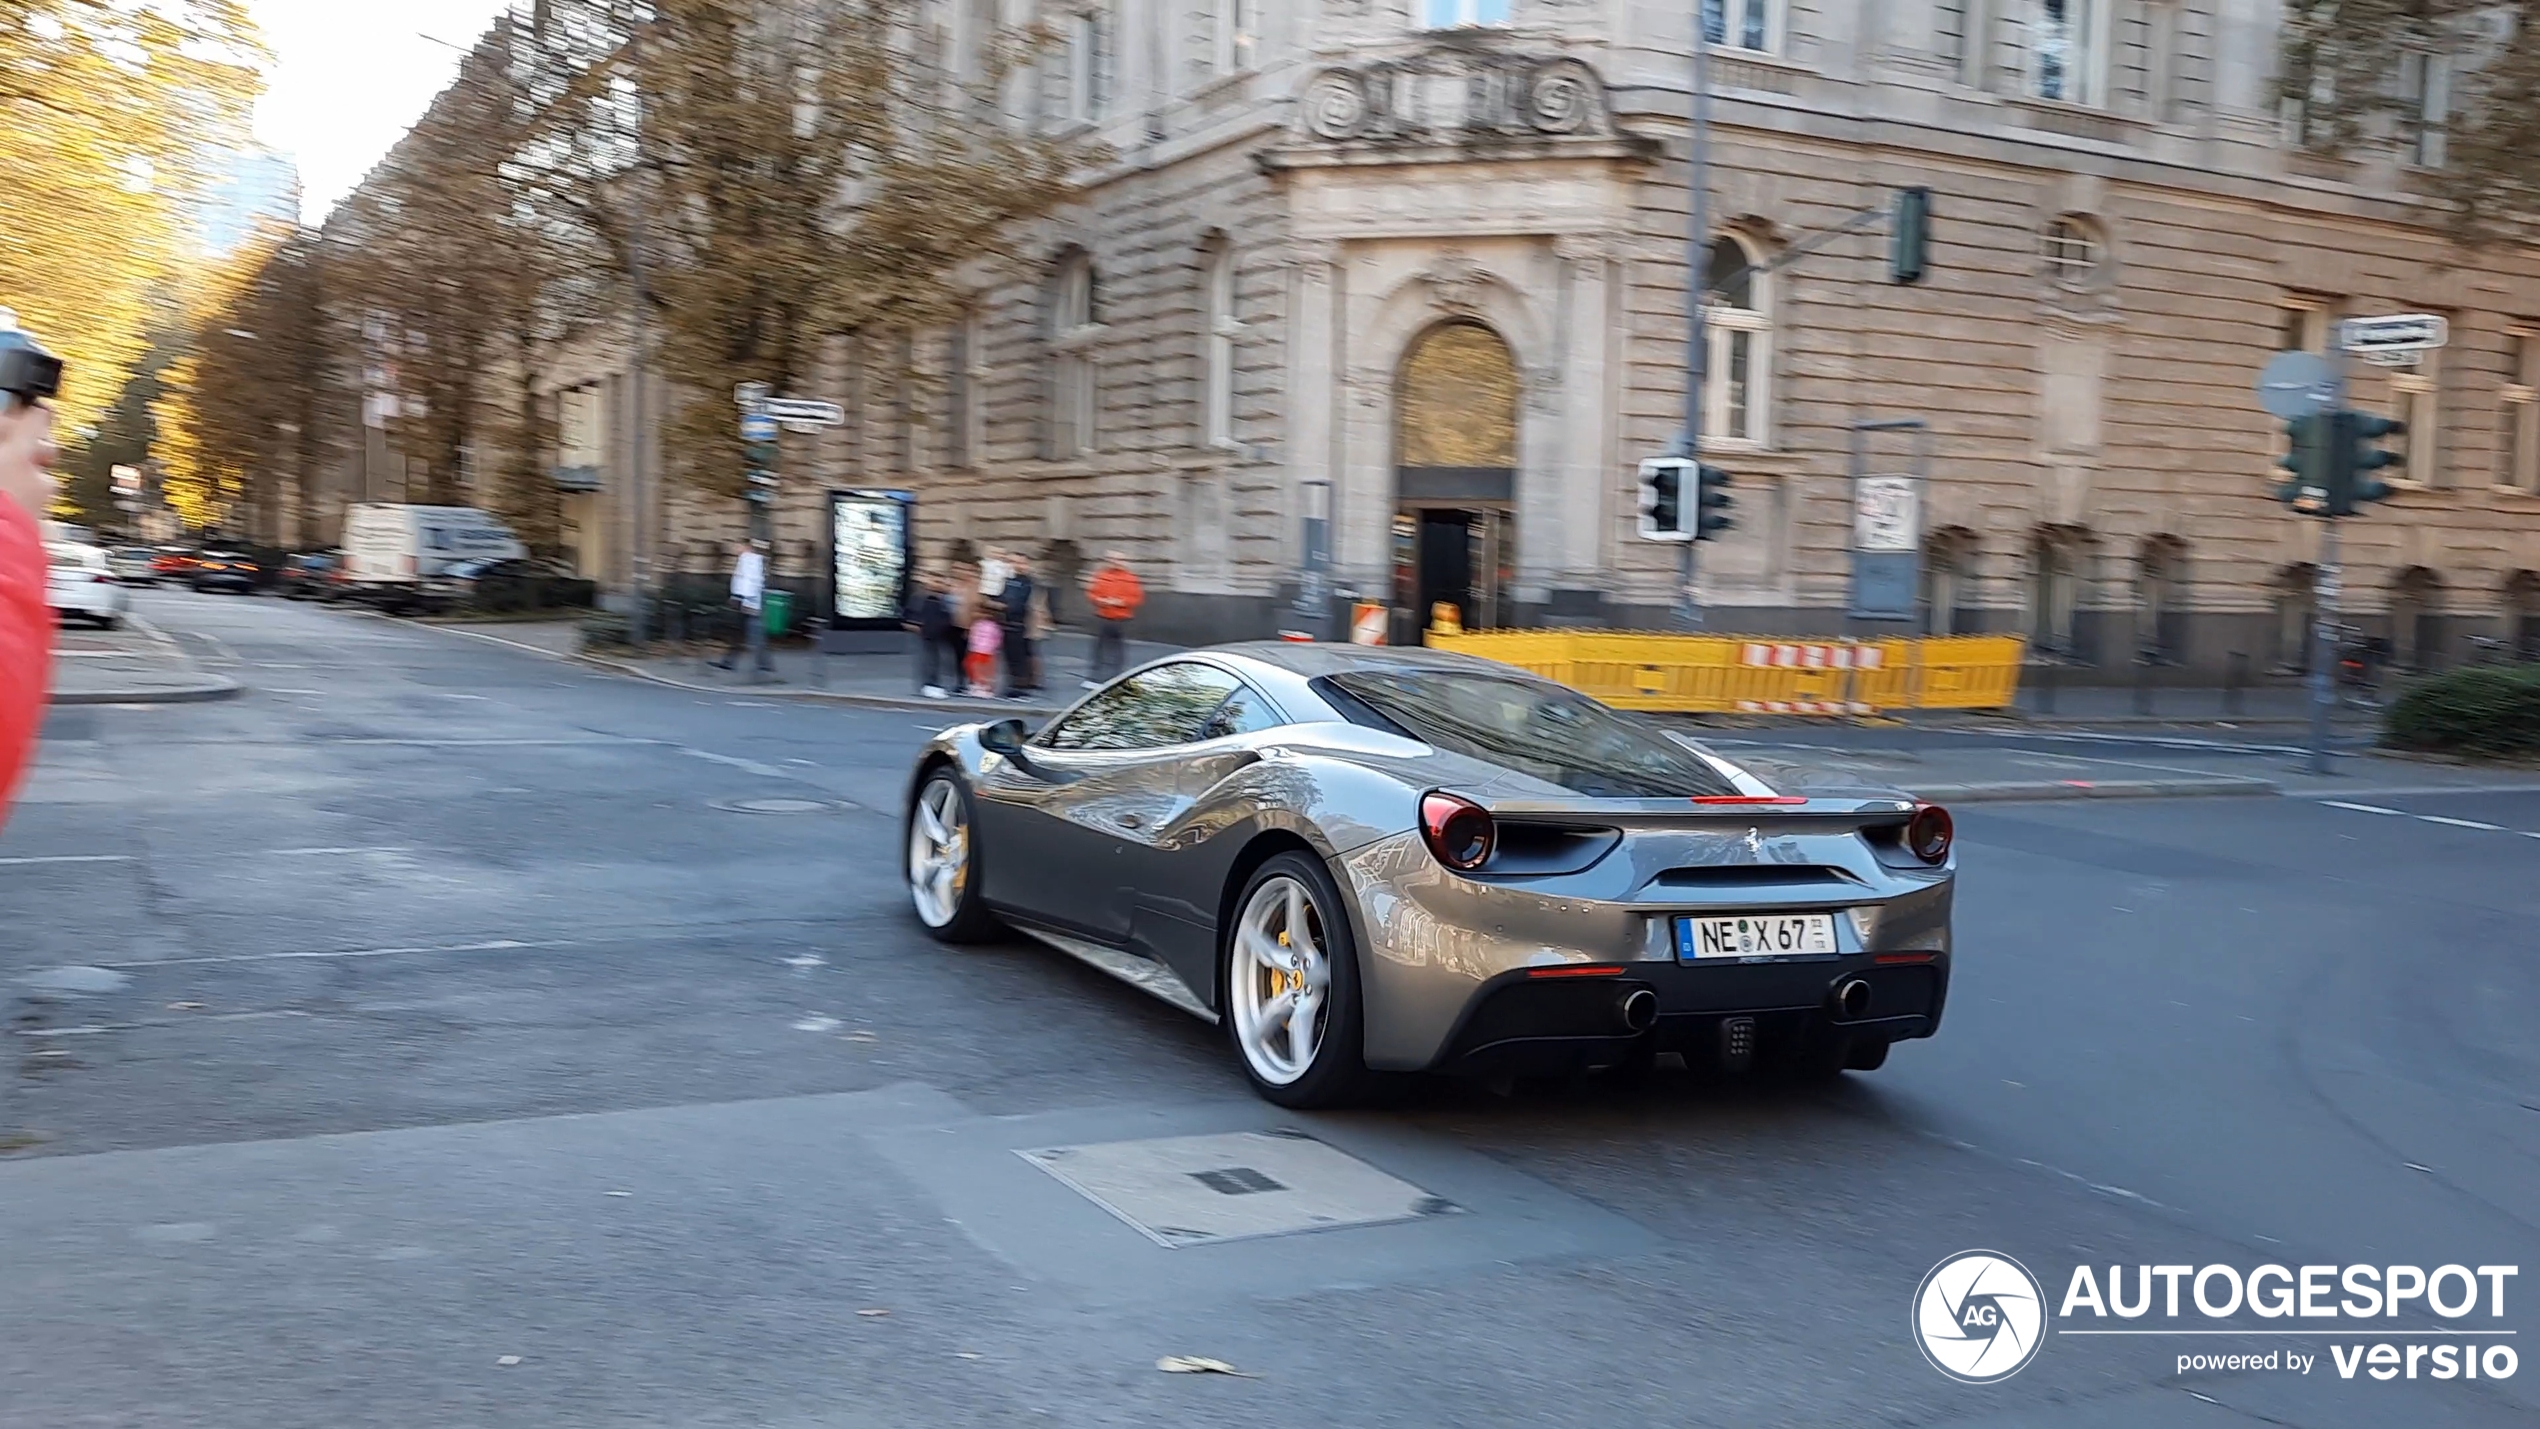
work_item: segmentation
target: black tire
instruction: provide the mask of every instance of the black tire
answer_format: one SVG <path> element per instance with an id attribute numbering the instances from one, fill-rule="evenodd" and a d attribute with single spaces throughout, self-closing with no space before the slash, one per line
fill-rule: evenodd
<path id="1" fill-rule="evenodd" d="M 903 888 L 912 890 L 912 911 L 929 936 L 943 943 L 960 944 L 984 941 L 997 935 L 1001 925 L 986 905 L 982 890 L 983 850 L 977 831 L 974 802 L 966 786 L 949 765 L 937 765 L 918 786 L 904 815 L 901 844 Z M 914 838 L 919 807 L 939 784 L 950 787 L 965 830 L 965 864 L 962 883 L 950 917 L 939 925 L 931 922 L 914 908 L 913 871 Z"/>
<path id="2" fill-rule="evenodd" d="M 1237 1064 L 1260 1095 L 1278 1105 L 1301 1110 L 1346 1107 L 1367 1100 L 1377 1081 L 1364 1065 L 1365 1007 L 1353 923 L 1340 890 L 1320 860 L 1294 850 L 1274 855 L 1253 871 L 1233 905 L 1237 915 L 1220 929 L 1221 1024 Z M 1322 931 L 1329 968 L 1325 1030 L 1311 1066 L 1295 1080 L 1283 1083 L 1264 1079 L 1240 1045 L 1234 1012 L 1235 940 L 1243 913 L 1260 886 L 1280 877 L 1293 878 L 1306 886 Z"/>

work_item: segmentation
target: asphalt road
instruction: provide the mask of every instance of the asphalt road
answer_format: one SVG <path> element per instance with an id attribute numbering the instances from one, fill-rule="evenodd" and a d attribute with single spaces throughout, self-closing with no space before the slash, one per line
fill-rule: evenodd
<path id="1" fill-rule="evenodd" d="M 228 704 L 60 710 L 0 855 L 0 1422 L 20 1426 L 1397 1425 L 2528 1425 L 2540 1418 L 2540 1366 L 2477 1381 L 2340 1376 L 2331 1350 L 2467 1327 L 2518 1351 L 2540 1325 L 2540 963 L 2540 795 L 2523 793 L 1990 805 L 1963 813 L 1958 973 L 1942 1033 L 1829 1090 L 1655 1079 L 1517 1091 L 1434 1084 L 1346 1117 L 1281 1114 L 1251 1098 L 1211 1029 L 1034 946 L 946 950 L 918 936 L 896 884 L 897 796 L 925 717 L 693 694 L 586 671 L 448 632 L 279 602 L 153 592 L 143 609 L 250 689 Z M 1908 1307 L 1937 1261 L 1978 1246 L 2018 1257 L 2059 1303 L 2076 1264 L 2517 1265 L 2501 1317 L 2348 1322 L 2055 1319 L 2055 1327 L 2222 1324 L 2226 1336 L 2052 1336 L 2017 1377 L 1985 1387 L 1945 1379 L 1916 1348 Z M 1173 1136 L 1296 1128 L 1456 1208 L 1402 1222 L 1164 1249 L 1015 1152 Z M 2181 1353 L 2315 1354 L 2312 1370 L 2177 1371 Z M 1158 1373 L 1164 1355 L 1214 1357 L 1258 1378 Z"/>

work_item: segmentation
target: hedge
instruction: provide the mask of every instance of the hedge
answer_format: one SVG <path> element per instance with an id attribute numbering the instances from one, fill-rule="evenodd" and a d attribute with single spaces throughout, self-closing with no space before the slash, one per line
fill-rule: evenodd
<path id="1" fill-rule="evenodd" d="M 2540 663 L 2467 667 L 2416 683 L 2406 689 L 2388 710 L 2383 742 L 2404 749 L 2475 755 L 2540 755 Z"/>

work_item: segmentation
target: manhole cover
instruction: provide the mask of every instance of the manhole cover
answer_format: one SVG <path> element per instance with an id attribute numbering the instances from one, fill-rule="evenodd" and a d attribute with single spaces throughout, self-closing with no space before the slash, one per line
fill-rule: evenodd
<path id="1" fill-rule="evenodd" d="M 1045 1148 L 1017 1153 L 1164 1247 L 1176 1247 L 1401 1221 L 1460 1212 L 1459 1207 L 1300 1132 L 1240 1133 Z"/>
<path id="2" fill-rule="evenodd" d="M 748 799 L 715 801 L 713 807 L 732 812 L 771 815 L 792 815 L 824 813 L 856 807 L 846 802 L 793 798 L 772 797 Z"/>

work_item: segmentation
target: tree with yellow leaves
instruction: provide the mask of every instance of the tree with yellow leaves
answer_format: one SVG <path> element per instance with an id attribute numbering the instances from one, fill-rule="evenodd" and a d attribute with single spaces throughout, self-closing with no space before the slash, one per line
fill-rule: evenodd
<path id="1" fill-rule="evenodd" d="M 73 434 L 110 404 L 145 350 L 151 291 L 178 263 L 188 204 L 201 185 L 201 157 L 244 129 L 264 52 L 239 0 L 0 0 L 0 306 L 12 307 L 69 365 L 60 405 L 63 426 Z"/>

